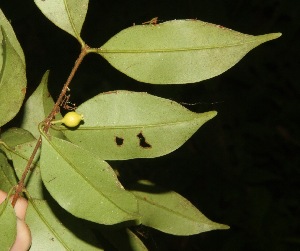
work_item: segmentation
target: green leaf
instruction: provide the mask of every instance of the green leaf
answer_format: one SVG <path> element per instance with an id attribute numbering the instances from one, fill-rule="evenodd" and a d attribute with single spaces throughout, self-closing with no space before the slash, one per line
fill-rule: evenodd
<path id="1" fill-rule="evenodd" d="M 13 47 L 21 59 L 24 65 L 25 65 L 25 57 L 22 49 L 18 41 L 16 36 L 10 23 L 5 16 L 1 9 L 0 10 L 0 24 L 3 28 L 4 29 L 7 36 L 8 37 L 12 47 Z M 0 31 L 0 41 L 4 40 L 3 39 L 3 35 Z M 0 55 L 0 69 L 1 69 L 2 63 L 2 59 Z M 1 56 L 2 54 L 2 46 L 0 46 L 0 54 Z"/>
<path id="2" fill-rule="evenodd" d="M 155 84 L 179 84 L 192 83 L 208 79 L 221 74 L 233 66 L 252 49 L 267 41 L 278 38 L 281 34 L 277 33 L 258 36 L 253 36 L 244 34 L 216 25 L 196 20 L 175 20 L 153 25 L 136 25 L 123 30 L 117 34 L 96 51 L 102 56 L 115 68 L 138 81 Z"/>
<path id="3" fill-rule="evenodd" d="M 49 74 L 48 70 L 44 75 L 39 86 L 29 98 L 26 102 L 24 108 L 24 113 L 22 122 L 21 127 L 27 130 L 33 134 L 36 139 L 41 135 L 38 129 L 38 124 L 44 120 L 50 113 L 54 105 L 54 102 L 48 90 L 47 86 Z M 63 134 L 58 131 L 51 130 L 51 134 L 57 137 L 62 138 Z M 61 119 L 62 117 L 60 113 L 57 113 L 56 119 Z"/>
<path id="4" fill-rule="evenodd" d="M 95 246 L 96 241 L 95 240 L 92 233 L 86 228 L 82 222 L 63 211 L 58 207 L 53 205 L 49 205 L 45 200 L 29 200 L 29 204 L 26 215 L 26 221 L 31 231 L 32 239 L 32 243 L 30 251 L 49 250 L 49 251 L 56 250 L 104 250 Z"/>
<path id="5" fill-rule="evenodd" d="M 138 200 L 140 216 L 142 214 L 141 223 L 144 225 L 154 228 L 163 232 L 175 235 L 192 235 L 208 231 L 220 229 L 228 229 L 229 227 L 225 225 L 213 222 L 207 218 L 185 198 L 178 194 L 172 191 L 168 191 L 157 186 L 147 181 L 141 181 L 136 185 L 130 188 Z"/>
<path id="6" fill-rule="evenodd" d="M 1 134 L 1 140 L 6 143 L 9 147 L 13 148 L 18 145 L 31 141 L 35 140 L 34 136 L 28 131 L 24 129 L 20 128 L 14 128 L 16 127 L 8 129 L 8 130 Z"/>
<path id="7" fill-rule="evenodd" d="M 6 131 L 2 136 L 2 141 L 6 143 L 5 152 L 9 155 L 13 162 L 14 168 L 19 179 L 21 178 L 30 157 L 35 147 L 37 140 L 27 131 L 23 129 L 19 128 L 13 128 Z M 31 167 L 29 172 L 25 180 L 25 185 L 26 189 L 30 192 L 32 197 L 41 199 L 44 197 L 43 192 L 43 186 L 41 178 L 40 169 L 38 162 L 40 154 L 40 150 L 38 150 Z"/>
<path id="8" fill-rule="evenodd" d="M 117 91 L 100 94 L 87 101 L 78 107 L 77 112 L 83 114 L 85 123 L 75 130 L 68 130 L 62 127 L 66 136 L 73 142 L 98 155 L 102 158 L 110 160 L 114 159 L 153 158 L 167 154 L 175 150 L 188 140 L 195 131 L 206 122 L 216 115 L 215 111 L 208 112 L 200 114 L 192 112 L 175 102 L 170 100 L 157 97 L 146 93 L 142 93 L 125 91 Z"/>
<path id="9" fill-rule="evenodd" d="M 13 118 L 14 118 L 20 109 L 24 99 L 26 91 L 26 74 L 24 60 L 19 54 L 20 52 L 15 49 L 13 43 L 17 43 L 17 41 L 14 41 L 15 37 L 8 37 L 2 26 L 0 33 L 0 38 L 3 38 L 2 43 L 0 46 L 0 97 L 0 126 L 4 125 Z M 10 42 L 11 38 L 13 42 Z"/>
<path id="10" fill-rule="evenodd" d="M 14 210 L 11 204 L 7 198 L 1 205 L 0 203 L 0 227 L 1 245 L 1 249 L 4 250 L 10 250 L 11 246 L 13 245 L 16 238 L 17 230 L 16 231 L 17 219 Z"/>
<path id="11" fill-rule="evenodd" d="M 88 0 L 50 0 L 52 1 L 44 0 L 35 0 L 34 2 L 46 17 L 57 26 L 68 33 L 75 37 L 82 44 L 83 42 L 80 36 L 81 31 L 86 15 L 88 7 Z"/>
<path id="12" fill-rule="evenodd" d="M 13 167 L 8 163 L 7 158 L 0 150 L 0 190 L 7 192 L 15 185 L 17 184 L 17 182 Z"/>
<path id="13" fill-rule="evenodd" d="M 4 142 L 4 144 L 0 144 L 0 148 L 4 151 L 9 159 L 12 160 L 11 152 L 13 151 L 15 146 L 31 141 L 35 140 L 35 139 L 31 133 L 23 129 L 19 128 L 10 128 L 2 134 L 1 133 L 1 138 L 0 143 L 3 142 Z"/>
<path id="14" fill-rule="evenodd" d="M 110 242 L 113 247 L 120 251 L 148 251 L 147 247 L 143 244 L 143 243 L 131 230 L 127 228 L 125 229 L 113 230 L 105 228 L 102 228 L 101 233 L 104 237 L 106 239 Z"/>
<path id="15" fill-rule="evenodd" d="M 126 191 L 119 182 L 112 168 L 106 162 L 87 151 L 69 142 L 53 137 L 49 140 L 44 135 L 42 138 L 41 167 L 41 171 L 43 182 L 47 189 L 56 201 L 65 209 L 77 217 L 89 220 L 98 223 L 108 225 L 119 223 L 125 221 L 133 220 L 137 218 L 137 202 L 135 198 L 131 193 Z"/>

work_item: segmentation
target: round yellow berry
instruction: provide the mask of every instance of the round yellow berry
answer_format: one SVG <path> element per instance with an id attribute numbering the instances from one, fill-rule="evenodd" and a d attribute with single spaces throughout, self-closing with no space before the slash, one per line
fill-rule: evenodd
<path id="1" fill-rule="evenodd" d="M 61 123 L 62 123 L 69 127 L 74 127 L 78 126 L 81 121 L 82 119 L 83 121 L 83 115 L 76 113 L 78 112 L 71 111 L 73 112 L 68 112 L 63 118 L 61 121 Z"/>

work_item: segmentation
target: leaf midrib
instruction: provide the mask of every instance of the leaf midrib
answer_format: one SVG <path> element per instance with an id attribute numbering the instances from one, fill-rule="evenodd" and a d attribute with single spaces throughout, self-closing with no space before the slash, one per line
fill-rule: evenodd
<path id="1" fill-rule="evenodd" d="M 170 126 L 177 125 L 185 123 L 193 122 L 194 120 L 203 119 L 205 119 L 201 117 L 198 117 L 194 118 L 187 120 L 172 122 L 152 124 L 148 124 L 130 125 L 122 125 L 114 126 L 116 125 L 111 125 L 105 126 L 107 125 L 97 126 L 81 126 L 76 130 L 101 130 L 118 129 L 137 128 L 144 127 L 142 128 L 159 127 Z M 205 120 L 204 123 L 208 121 L 214 117 L 215 116 L 212 116 Z M 61 130 L 69 130 L 68 128 L 61 126 L 63 127 L 60 127 Z"/>
<path id="2" fill-rule="evenodd" d="M 157 207 L 176 215 L 180 217 L 181 218 L 188 220 L 193 223 L 197 222 L 197 225 L 200 223 L 196 220 L 199 218 L 195 219 L 194 219 L 188 216 L 181 213 L 175 211 L 163 205 L 156 203 L 158 202 L 150 201 L 149 198 L 146 200 L 144 200 L 145 195 L 141 195 L 137 192 L 138 193 L 134 192 L 132 193 L 141 201 L 151 205 L 155 207 Z M 207 223 L 202 223 L 205 224 Z M 209 225 L 208 223 L 207 225 Z"/>
<path id="3" fill-rule="evenodd" d="M 97 52 L 101 54 L 106 53 L 161 53 L 166 52 L 164 53 L 171 52 L 182 52 L 189 51 L 204 50 L 219 49 L 233 47 L 242 46 L 253 43 L 261 43 L 259 42 L 270 40 L 275 38 L 266 39 L 261 37 L 259 38 L 256 37 L 256 39 L 244 42 L 229 44 L 225 45 L 221 45 L 201 46 L 197 47 L 179 48 L 174 48 L 154 49 L 144 49 L 146 50 L 140 49 L 142 50 L 136 49 L 125 49 L 123 50 L 119 49 L 113 50 L 107 49 L 100 47 Z M 271 36 L 271 33 L 266 35 Z M 273 33 L 274 35 L 277 33 Z"/>
<path id="4" fill-rule="evenodd" d="M 80 39 L 80 36 L 77 31 L 75 25 L 71 16 L 71 13 L 70 13 L 68 5 L 67 0 L 64 0 L 64 3 L 65 9 L 67 13 L 71 26 L 75 35 L 78 40 Z"/>
<path id="5" fill-rule="evenodd" d="M 68 247 L 67 242 L 66 244 L 62 238 L 60 238 L 59 234 L 55 231 L 47 220 L 39 210 L 37 206 L 35 204 L 33 200 L 31 198 L 30 202 L 32 205 L 37 214 L 38 214 L 40 218 L 44 223 L 49 230 L 58 240 L 66 249 L 67 250 L 72 250 Z"/>
<path id="6" fill-rule="evenodd" d="M 128 212 L 124 209 L 120 207 L 113 201 L 104 194 L 101 190 L 96 187 L 87 179 L 86 179 L 85 175 L 83 175 L 81 171 L 77 169 L 69 158 L 63 154 L 61 152 L 51 141 L 51 140 L 46 139 L 49 143 L 53 147 L 69 166 L 71 166 L 76 173 L 90 186 L 98 193 L 103 197 L 109 202 L 112 204 L 121 211 L 128 215 L 132 215 L 132 214 Z"/>

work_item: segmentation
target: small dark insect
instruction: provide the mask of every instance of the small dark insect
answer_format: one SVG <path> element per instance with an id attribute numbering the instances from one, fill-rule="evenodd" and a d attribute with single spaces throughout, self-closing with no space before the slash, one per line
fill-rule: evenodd
<path id="1" fill-rule="evenodd" d="M 65 95 L 61 103 L 60 102 L 60 106 L 67 110 L 73 110 L 73 111 L 77 109 L 75 108 L 77 108 L 75 103 L 73 103 L 69 102 L 70 97 L 70 93 L 69 95 Z"/>
<path id="2" fill-rule="evenodd" d="M 158 22 L 158 17 L 155 17 L 150 20 L 142 23 L 143 24 L 149 24 L 156 25 Z"/>

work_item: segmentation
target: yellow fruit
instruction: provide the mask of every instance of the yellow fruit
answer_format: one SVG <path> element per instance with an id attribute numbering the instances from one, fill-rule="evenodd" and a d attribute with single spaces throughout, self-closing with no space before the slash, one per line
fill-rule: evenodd
<path id="1" fill-rule="evenodd" d="M 83 115 L 77 113 L 77 112 L 71 111 L 73 112 L 68 112 L 63 118 L 60 122 L 64 124 L 69 127 L 74 127 L 78 126 L 81 121 L 82 119 L 83 121 Z"/>

